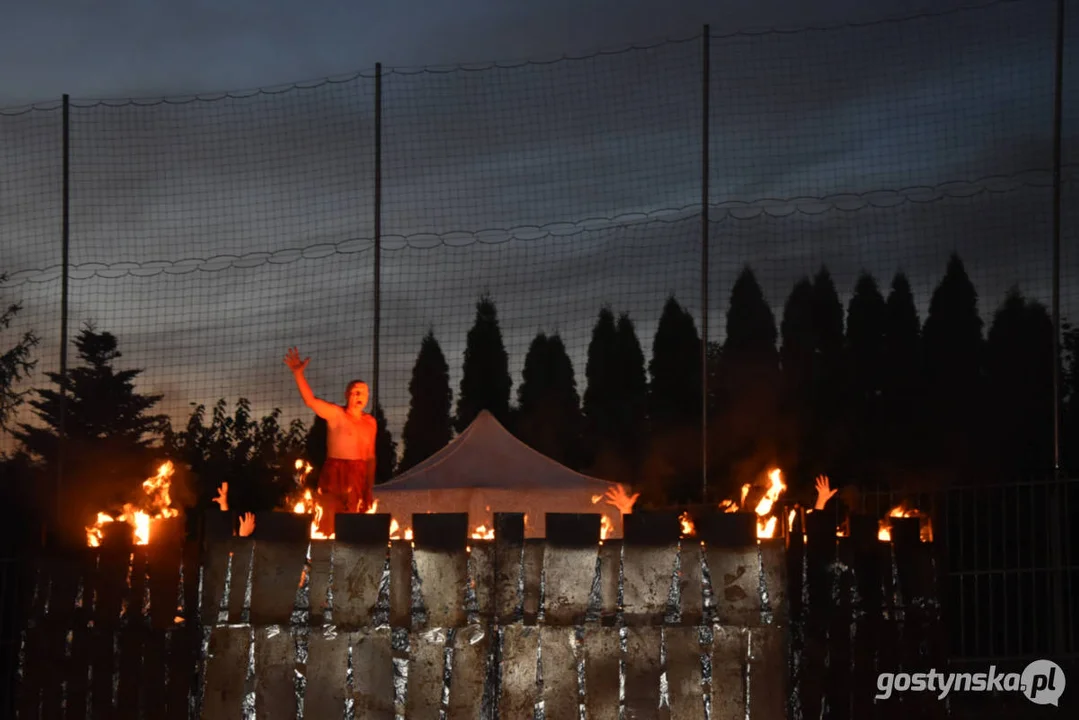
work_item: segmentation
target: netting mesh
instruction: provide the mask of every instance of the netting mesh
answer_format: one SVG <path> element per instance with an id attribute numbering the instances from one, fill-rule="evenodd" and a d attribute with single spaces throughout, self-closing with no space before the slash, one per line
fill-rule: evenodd
<path id="1" fill-rule="evenodd" d="M 700 219 L 695 215 L 679 220 L 656 220 L 591 229 L 562 229 L 563 234 L 536 232 L 535 237 L 488 243 L 469 241 L 464 244 L 411 245 L 386 252 L 383 262 L 383 314 L 389 320 L 382 328 L 382 376 L 388 420 L 403 424 L 409 405 L 408 383 L 423 334 L 433 327 L 449 364 L 451 386 L 456 391 L 460 381 L 466 336 L 473 322 L 478 295 L 485 292 L 495 301 L 504 341 L 511 360 L 515 399 L 523 361 L 530 343 L 538 332 L 560 334 L 576 370 L 579 393 L 583 391 L 587 349 L 600 307 L 607 304 L 616 312 L 627 312 L 635 320 L 646 354 L 666 297 L 672 294 L 689 307 L 700 307 Z M 422 295 L 417 298 L 416 278 L 422 278 Z"/>
<path id="2" fill-rule="evenodd" d="M 700 203 L 701 42 L 697 39 L 645 49 L 548 64 L 529 64 L 503 69 L 386 75 L 383 92 L 384 232 L 390 236 L 539 226 L 596 217 L 608 218 Z"/>
<path id="3" fill-rule="evenodd" d="M 34 332 L 40 339 L 34 353 L 38 370 L 56 370 L 60 347 L 62 246 L 57 240 L 61 235 L 63 114 L 58 103 L 35 109 L 0 111 L 0 144 L 3 148 L 3 166 L 0 170 L 0 274 L 8 278 L 0 290 L 0 306 L 21 305 L 23 309 L 14 317 L 10 329 L 0 329 L 0 353 L 7 352 L 27 330 Z M 0 432 L 0 452 L 15 446 L 7 432 Z M 18 383 L 16 390 L 26 391 L 30 383 Z"/>
<path id="4" fill-rule="evenodd" d="M 793 282 L 827 264 L 845 304 L 859 271 L 870 270 L 884 287 L 898 269 L 909 275 L 922 316 L 950 252 L 959 252 L 979 292 L 986 320 L 1012 285 L 1048 304 L 1051 283 L 1053 40 L 1053 2 L 1023 0 L 940 16 L 818 31 L 711 37 L 709 338 L 722 341 L 729 287 L 744 265 L 752 265 L 778 318 Z M 588 341 L 601 305 L 631 313 L 647 357 L 665 296 L 673 294 L 700 321 L 700 248 L 702 41 L 700 37 L 642 49 L 509 67 L 382 71 L 382 229 L 379 399 L 397 436 L 407 414 L 409 376 L 423 335 L 432 328 L 443 347 L 456 392 L 465 340 L 480 294 L 496 301 L 516 386 L 529 342 L 537 331 L 560 332 L 573 360 L 581 392 Z M 145 368 L 139 389 L 165 393 L 163 410 L 182 423 L 191 403 L 248 397 L 259 414 L 281 406 L 287 417 L 306 416 L 280 358 L 290 344 L 313 356 L 309 377 L 319 395 L 336 400 L 348 379 L 371 374 L 374 328 L 375 82 L 369 73 L 312 87 L 152 102 L 71 102 L 71 290 L 69 320 L 72 336 L 85 321 L 118 335 L 125 366 Z M 25 303 L 17 322 L 42 336 L 36 382 L 58 365 L 61 166 L 61 111 L 51 107 L 0 114 L 5 163 L 0 173 L 0 271 L 9 273 L 2 300 Z M 1079 111 L 1075 84 L 1065 84 L 1062 304 L 1063 317 L 1079 319 L 1074 127 Z M 1079 69 L 1073 41 L 1079 26 L 1071 17 L 1065 76 Z"/>

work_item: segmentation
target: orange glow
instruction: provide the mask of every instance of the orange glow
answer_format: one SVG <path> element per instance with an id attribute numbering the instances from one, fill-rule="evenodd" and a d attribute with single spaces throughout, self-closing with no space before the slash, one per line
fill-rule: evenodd
<path id="1" fill-rule="evenodd" d="M 908 508 L 905 503 L 901 503 L 890 510 L 886 516 L 878 522 L 878 540 L 884 542 L 892 542 L 890 518 L 920 518 L 920 542 L 932 542 L 932 528 L 930 518 L 919 510 L 915 508 Z"/>
<path id="2" fill-rule="evenodd" d="M 390 539 L 394 540 L 398 540 L 402 539 L 401 534 L 401 529 L 396 519 L 391 518 L 390 529 Z M 411 541 L 413 538 L 413 534 L 411 528 L 406 528 L 403 535 L 405 540 Z"/>
<path id="3" fill-rule="evenodd" d="M 695 535 L 695 527 L 693 522 L 688 513 L 689 512 L 684 512 L 678 517 L 681 525 L 681 537 L 691 537 Z"/>
<path id="4" fill-rule="evenodd" d="M 484 526 L 486 525 L 480 524 L 471 534 L 471 539 L 493 540 L 495 536 L 495 532 L 493 527 L 489 529 Z"/>
<path id="5" fill-rule="evenodd" d="M 613 531 L 613 525 L 607 515 L 601 515 L 600 538 L 601 542 L 609 537 L 609 536 Z"/>
<path id="6" fill-rule="evenodd" d="M 149 544 L 151 521 L 179 516 L 179 510 L 171 507 L 170 487 L 175 468 L 170 460 L 160 465 L 155 475 L 145 480 L 142 484 L 143 491 L 147 497 L 150 510 L 146 511 L 129 503 L 123 505 L 121 513 L 115 517 L 99 511 L 94 524 L 85 528 L 88 547 L 99 547 L 103 538 L 105 525 L 114 522 L 128 523 L 134 530 L 135 543 L 139 545 Z"/>
<path id="7" fill-rule="evenodd" d="M 782 478 L 782 471 L 778 468 L 774 468 L 767 472 L 769 483 L 764 495 L 755 507 L 754 512 L 758 515 L 757 526 L 757 540 L 775 537 L 778 521 L 773 513 L 774 507 L 780 497 L 786 490 L 786 486 Z M 727 499 L 719 503 L 719 508 L 725 512 L 730 513 L 741 511 L 745 508 L 751 485 L 747 483 L 742 486 L 739 501 Z M 793 509 L 790 514 L 789 522 L 793 524 Z"/>
<path id="8" fill-rule="evenodd" d="M 310 538 L 314 540 L 326 540 L 335 538 L 335 533 L 332 533 L 328 536 L 318 529 L 323 513 L 323 508 L 315 499 L 310 489 L 305 489 L 301 497 L 292 504 L 292 512 L 298 514 L 313 514 L 313 519 L 311 523 Z"/>

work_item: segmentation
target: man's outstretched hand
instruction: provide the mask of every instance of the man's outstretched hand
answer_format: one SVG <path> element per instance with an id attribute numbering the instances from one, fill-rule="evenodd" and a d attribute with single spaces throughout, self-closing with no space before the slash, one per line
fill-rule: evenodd
<path id="1" fill-rule="evenodd" d="M 815 510 L 822 510 L 830 499 L 836 494 L 837 489 L 831 489 L 829 478 L 825 474 L 817 477 L 816 482 L 817 498 L 815 506 Z"/>
<path id="2" fill-rule="evenodd" d="M 306 368 L 310 361 L 310 356 L 301 360 L 297 348 L 293 347 L 288 350 L 284 360 L 285 363 L 293 373 L 301 372 Z"/>
<path id="3" fill-rule="evenodd" d="M 211 501 L 217 503 L 218 503 L 221 511 L 228 511 L 228 503 L 227 499 L 228 495 L 228 483 L 226 480 L 218 489 L 218 496 Z"/>
<path id="4" fill-rule="evenodd" d="M 606 491 L 606 502 L 619 510 L 622 515 L 630 514 L 634 505 L 640 494 L 636 493 L 631 496 L 627 493 L 623 485 L 619 484 L 613 488 Z"/>

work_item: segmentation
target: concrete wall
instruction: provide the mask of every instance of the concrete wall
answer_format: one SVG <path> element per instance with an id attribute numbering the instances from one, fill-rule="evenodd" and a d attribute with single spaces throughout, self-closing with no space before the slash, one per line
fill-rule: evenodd
<path id="1" fill-rule="evenodd" d="M 499 515 L 494 541 L 469 540 L 464 515 L 416 515 L 413 541 L 387 541 L 389 516 L 340 516 L 336 541 L 306 541 L 307 518 L 277 512 L 259 518 L 254 538 L 235 538 L 209 532 L 202 547 L 181 541 L 175 523 L 155 527 L 152 545 L 132 548 L 118 541 L 43 563 L 29 598 L 19 717 L 110 717 L 183 718 L 430 718 L 578 718 L 648 718 L 770 720 L 799 717 L 842 717 L 885 716 L 880 707 L 856 705 L 872 695 L 876 650 L 888 637 L 896 660 L 909 660 L 902 639 L 919 658 L 932 617 L 906 614 L 906 634 L 887 637 L 884 622 L 895 619 L 891 545 L 830 540 L 803 545 L 800 538 L 755 541 L 755 518 L 733 514 L 697 518 L 697 536 L 680 540 L 676 514 L 626 516 L 625 540 L 600 543 L 598 515 L 548 516 L 546 540 L 525 540 L 520 515 Z M 869 563 L 860 596 L 836 589 L 859 563 Z M 863 613 L 867 592 L 879 612 Z M 841 570 L 840 545 L 852 553 Z M 868 632 L 850 634 L 859 622 Z"/>

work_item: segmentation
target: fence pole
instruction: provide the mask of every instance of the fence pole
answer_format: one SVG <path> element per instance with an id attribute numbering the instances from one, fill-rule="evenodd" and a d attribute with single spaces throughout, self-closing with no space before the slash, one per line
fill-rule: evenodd
<path id="1" fill-rule="evenodd" d="M 62 153 L 61 228 L 62 254 L 61 263 L 61 315 L 59 368 L 60 386 L 58 416 L 58 447 L 56 463 L 54 510 L 54 533 L 59 530 L 61 519 L 61 493 L 64 477 L 67 440 L 66 423 L 67 393 L 69 282 L 70 213 L 69 209 L 70 189 L 70 108 L 69 95 L 65 93 L 62 97 Z"/>
<path id="2" fill-rule="evenodd" d="M 374 246 L 374 299 L 372 357 L 372 380 L 371 385 L 372 411 L 377 412 L 379 405 L 379 376 L 381 305 L 381 195 L 382 190 L 381 175 L 381 163 L 382 137 L 381 126 L 382 100 L 381 96 L 382 84 L 381 62 L 375 64 L 374 134 L 375 151 L 374 164 L 374 195 L 373 224 Z"/>
<path id="3" fill-rule="evenodd" d="M 702 150 L 701 159 L 701 346 L 700 351 L 701 373 L 701 425 L 702 503 L 707 502 L 708 488 L 708 365 L 709 234 L 710 114 L 709 102 L 710 96 L 710 32 L 709 25 L 705 24 L 703 28 L 702 41 L 702 112 L 701 135 Z"/>
<path id="4" fill-rule="evenodd" d="M 1061 466 L 1060 349 L 1060 294 L 1061 194 L 1062 107 L 1064 58 L 1064 25 L 1065 19 L 1064 0 L 1056 0 L 1056 20 L 1053 125 L 1052 290 L 1053 350 L 1053 489 L 1049 503 L 1054 596 L 1054 624 L 1057 652 L 1063 655 L 1069 644 L 1065 636 L 1067 628 L 1064 617 L 1065 608 L 1063 595 L 1064 575 L 1061 519 L 1063 478 Z"/>

